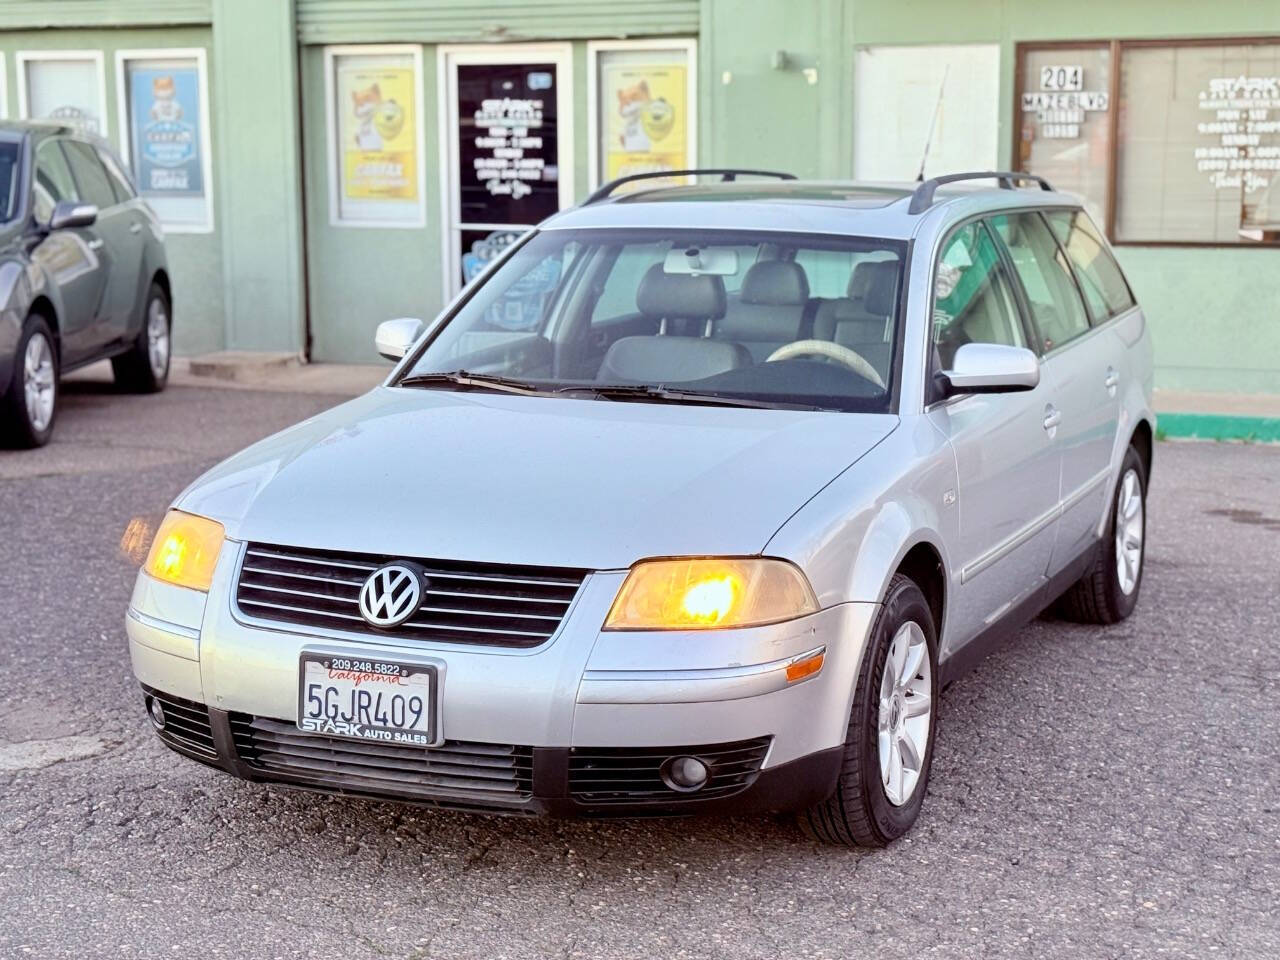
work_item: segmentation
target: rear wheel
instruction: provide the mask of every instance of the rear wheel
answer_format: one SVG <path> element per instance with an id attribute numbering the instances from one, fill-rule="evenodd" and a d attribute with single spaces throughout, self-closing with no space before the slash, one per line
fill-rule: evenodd
<path id="1" fill-rule="evenodd" d="M 800 826 L 813 838 L 832 845 L 881 847 L 905 834 L 915 822 L 922 805 L 931 766 L 937 709 L 937 640 L 931 610 L 920 588 L 906 576 L 894 575 L 874 626 L 862 664 L 847 729 L 842 769 L 833 795 L 799 815 Z"/>
<path id="2" fill-rule="evenodd" d="M 12 376 L 0 405 L 3 409 L 1 426 L 8 442 L 13 446 L 27 448 L 43 446 L 50 440 L 57 412 L 59 388 L 56 351 L 51 331 L 44 317 L 34 314 L 27 318 L 15 352 Z"/>
<path id="3" fill-rule="evenodd" d="M 169 372 L 171 348 L 171 310 L 169 300 L 162 287 L 156 283 L 152 283 L 147 297 L 142 328 L 131 350 L 112 359 L 114 377 L 119 386 L 132 392 L 143 393 L 157 392 L 164 389 Z"/>
<path id="4" fill-rule="evenodd" d="M 1094 562 L 1089 571 L 1061 597 L 1057 605 L 1059 613 L 1068 619 L 1083 623 L 1112 624 L 1128 617 L 1136 605 L 1142 578 L 1145 558 L 1145 510 L 1146 474 L 1142 459 L 1131 446 L 1126 452 L 1112 499 L 1107 536 L 1100 542 Z"/>

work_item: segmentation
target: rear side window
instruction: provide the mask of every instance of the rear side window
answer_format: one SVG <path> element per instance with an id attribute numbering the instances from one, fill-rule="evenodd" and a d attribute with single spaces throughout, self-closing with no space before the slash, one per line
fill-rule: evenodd
<path id="1" fill-rule="evenodd" d="M 1062 345 L 1087 331 L 1090 325 L 1079 290 L 1065 256 L 1043 219 L 1035 212 L 994 216 L 989 221 L 995 232 L 1006 246 L 1029 302 L 1033 320 L 1041 335 L 1046 352 Z"/>
<path id="2" fill-rule="evenodd" d="M 1069 260 L 1075 269 L 1084 295 L 1096 320 L 1106 319 L 1132 307 L 1134 300 L 1120 268 L 1084 211 L 1053 211 L 1046 214 L 1050 226 L 1067 253 Z"/>
<path id="3" fill-rule="evenodd" d="M 116 195 L 106 171 L 93 148 L 88 144 L 77 141 L 67 140 L 64 145 L 80 194 L 80 199 L 104 209 L 114 206 L 117 202 Z"/>
<path id="4" fill-rule="evenodd" d="M 79 197 L 68 163 L 58 141 L 46 140 L 37 148 L 33 186 L 33 198 L 34 216 L 38 223 L 47 224 L 57 203 L 65 201 L 78 201 Z"/>
<path id="5" fill-rule="evenodd" d="M 98 148 L 97 153 L 101 162 L 106 170 L 117 201 L 121 203 L 133 199 L 136 195 L 128 178 L 114 156 L 107 151 Z"/>

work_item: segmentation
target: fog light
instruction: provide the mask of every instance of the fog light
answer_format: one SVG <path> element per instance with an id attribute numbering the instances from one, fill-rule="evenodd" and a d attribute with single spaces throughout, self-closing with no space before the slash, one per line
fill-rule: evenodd
<path id="1" fill-rule="evenodd" d="M 693 757 L 682 756 L 671 758 L 665 762 L 661 771 L 663 781 L 672 789 L 683 792 L 691 792 L 701 789 L 707 782 L 709 775 L 709 769 L 703 761 Z"/>
<path id="2" fill-rule="evenodd" d="M 148 709 L 149 715 L 154 727 L 158 730 L 164 729 L 166 721 L 165 714 L 161 702 L 153 696 L 148 699 Z"/>

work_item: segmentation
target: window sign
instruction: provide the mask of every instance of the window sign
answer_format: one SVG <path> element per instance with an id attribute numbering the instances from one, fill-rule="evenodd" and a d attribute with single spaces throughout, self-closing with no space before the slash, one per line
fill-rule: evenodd
<path id="1" fill-rule="evenodd" d="M 593 69 L 593 180 L 597 184 L 633 174 L 694 168 L 693 66 L 690 62 L 693 52 L 693 41 L 684 41 L 674 48 L 602 43 L 592 45 Z"/>
<path id="2" fill-rule="evenodd" d="M 1117 190 L 1115 233 L 1120 240 L 1229 243 L 1280 239 L 1280 74 L 1280 42 L 1184 46 L 1144 46 L 1124 49 L 1121 71 L 1121 109 L 1116 166 Z M 1150 90 L 1162 90 L 1160 97 L 1151 97 Z"/>
<path id="3" fill-rule="evenodd" d="M 180 232 L 203 232 L 213 229 L 210 190 L 211 151 L 208 134 L 207 84 L 204 66 L 204 50 L 122 51 L 117 54 L 117 75 L 122 117 L 126 125 L 124 149 L 137 188 L 168 229 Z"/>
<path id="4" fill-rule="evenodd" d="M 1110 105 L 1111 58 L 1109 45 L 1094 45 L 1080 48 L 1031 49 L 1025 52 L 1022 68 L 1023 88 L 1020 92 L 1018 122 L 1020 135 L 1014 169 L 1030 171 L 1045 177 L 1057 188 L 1081 194 L 1094 217 L 1103 222 L 1107 204 L 1107 167 L 1110 144 Z"/>
<path id="5" fill-rule="evenodd" d="M 17 53 L 20 116 L 24 118 L 55 120 L 104 137 L 108 134 L 103 59 L 102 51 L 41 51 Z"/>
<path id="6" fill-rule="evenodd" d="M 421 49 L 414 47 L 329 48 L 326 53 L 330 111 L 331 222 L 339 225 L 405 227 L 419 227 L 425 224 L 423 180 L 424 151 L 418 92 L 421 80 Z"/>

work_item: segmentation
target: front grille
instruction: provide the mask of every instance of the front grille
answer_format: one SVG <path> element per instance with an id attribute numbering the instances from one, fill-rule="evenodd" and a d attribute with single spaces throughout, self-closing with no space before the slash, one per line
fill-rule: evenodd
<path id="1" fill-rule="evenodd" d="M 532 747 L 452 741 L 430 748 L 414 748 L 302 733 L 293 724 L 268 718 L 232 713 L 230 719 L 233 742 L 241 760 L 268 779 L 339 793 L 400 800 L 412 800 L 446 806 L 494 809 L 522 804 L 532 796 Z"/>
<path id="2" fill-rule="evenodd" d="M 691 801 L 726 796 L 745 789 L 755 780 L 769 747 L 771 738 L 762 737 L 733 743 L 680 747 L 616 748 L 574 747 L 570 757 L 570 793 L 578 802 L 594 804 L 622 803 L 643 804 Z M 706 785 L 695 792 L 678 791 L 666 785 L 660 771 L 664 761 L 677 756 L 693 756 L 708 764 L 710 774 Z"/>
<path id="3" fill-rule="evenodd" d="M 145 703 L 149 716 L 153 700 L 160 701 L 164 715 L 164 726 L 155 728 L 160 739 L 174 749 L 209 760 L 216 761 L 217 757 L 208 710 L 204 705 L 153 689 L 143 685 Z"/>
<path id="4" fill-rule="evenodd" d="M 251 543 L 244 552 L 236 598 L 242 612 L 255 617 L 301 625 L 421 640 L 526 648 L 541 645 L 557 631 L 586 573 L 575 569 L 506 565 L 483 565 L 458 562 L 323 551 Z M 429 584 L 417 614 L 391 631 L 372 628 L 358 613 L 359 591 L 370 573 L 382 564 L 408 558 L 424 567 Z"/>

